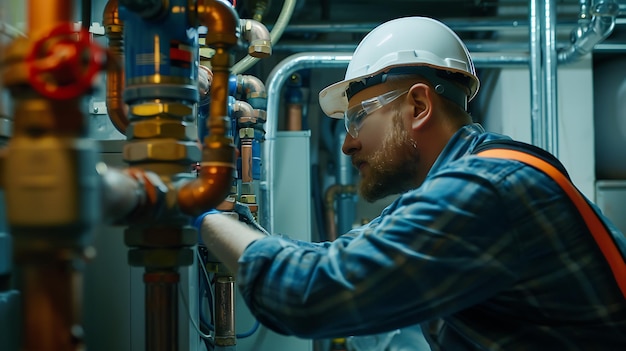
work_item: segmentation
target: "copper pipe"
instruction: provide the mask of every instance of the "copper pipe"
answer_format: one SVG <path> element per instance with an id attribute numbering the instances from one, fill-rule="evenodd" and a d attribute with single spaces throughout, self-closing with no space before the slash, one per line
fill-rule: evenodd
<path id="1" fill-rule="evenodd" d="M 124 48 L 123 33 L 124 23 L 119 17 L 119 9 L 118 0 L 109 0 L 107 3 L 103 12 L 103 23 L 108 41 L 109 57 L 111 62 L 107 65 L 106 84 L 106 105 L 110 120 L 117 130 L 124 134 L 130 122 L 127 113 L 127 107 L 123 100 L 122 92 L 125 86 L 125 73 L 123 68 L 124 62 Z"/>
<path id="2" fill-rule="evenodd" d="M 30 37 L 36 38 L 44 35 L 53 28 L 64 23 L 71 23 L 74 10 L 74 2 L 71 0 L 57 0 L 53 1 L 47 0 L 30 0 L 28 3 L 28 30 L 27 32 Z"/>
<path id="3" fill-rule="evenodd" d="M 208 163 L 203 163 L 200 171 L 199 178 L 193 181 L 187 183 L 178 191 L 178 203 L 182 212 L 191 215 L 196 216 L 209 209 L 214 208 L 224 199 L 229 195 L 232 182 L 234 169 L 233 164 L 214 164 Z"/>
<path id="4" fill-rule="evenodd" d="M 178 294 L 177 285 L 179 282 L 179 274 L 171 271 L 165 271 L 161 272 L 150 272 L 144 274 L 145 292 L 145 305 L 146 311 L 145 316 L 146 350 L 155 351 L 176 351 L 179 349 L 178 344 L 178 328 L 177 324 L 178 308 Z"/>
<path id="5" fill-rule="evenodd" d="M 82 299 L 81 300 L 82 282 L 82 275 L 75 270 L 75 263 L 70 259 L 59 259 L 55 257 L 42 258 L 43 254 L 36 257 L 28 257 L 28 261 L 19 263 L 19 273 L 22 297 L 25 302 L 23 306 L 23 314 L 22 351 L 73 351 L 85 350 L 82 329 L 80 324 Z M 21 257 L 16 257 L 17 261 Z"/>
<path id="6" fill-rule="evenodd" d="M 211 96 L 210 114 L 207 123 L 209 133 L 204 141 L 203 158 L 199 178 L 182 186 L 178 193 L 178 203 L 182 212 L 192 215 L 198 215 L 207 209 L 214 208 L 229 194 L 235 168 L 235 149 L 232 138 L 228 135 L 230 127 L 228 116 L 228 86 L 232 61 L 232 56 L 229 50 L 237 45 L 238 15 L 232 6 L 224 1 L 210 0 L 203 0 L 198 3 L 195 9 L 200 24 L 207 26 L 206 46 L 216 49 L 211 61 L 213 75 L 210 92 Z"/>
<path id="7" fill-rule="evenodd" d="M 286 129 L 290 131 L 302 131 L 302 118 L 303 110 L 302 112 L 303 107 L 301 103 L 290 103 L 286 105 L 287 111 L 286 110 L 287 118 L 287 124 Z"/>
<path id="8" fill-rule="evenodd" d="M 356 193 L 356 188 L 352 185 L 348 185 L 334 184 L 327 189 L 325 193 L 325 202 L 326 226 L 326 230 L 327 240 L 334 241 L 338 236 L 335 215 L 334 205 L 336 196 L 340 194 L 352 194 Z"/>
<path id="9" fill-rule="evenodd" d="M 241 140 L 241 159 L 242 167 L 241 176 L 242 182 L 247 183 L 252 182 L 252 141 L 254 137 L 254 129 L 250 127 L 243 127 L 239 129 L 239 136 Z M 252 106 L 248 103 L 244 101 L 236 100 L 232 107 L 233 113 L 238 122 L 239 126 L 244 125 L 251 126 L 252 122 L 254 119 Z"/>
<path id="10" fill-rule="evenodd" d="M 252 169 L 252 139 L 241 139 L 241 163 L 242 173 L 241 178 L 243 183 L 249 183 L 253 182 Z"/>

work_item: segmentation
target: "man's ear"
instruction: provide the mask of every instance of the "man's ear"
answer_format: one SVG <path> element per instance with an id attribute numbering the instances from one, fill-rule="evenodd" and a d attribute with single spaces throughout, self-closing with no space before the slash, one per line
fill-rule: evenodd
<path id="1" fill-rule="evenodd" d="M 426 83 L 416 83 L 409 89 L 408 96 L 409 100 L 412 105 L 413 111 L 411 123 L 412 130 L 418 129 L 429 120 L 433 112 L 432 90 Z"/>

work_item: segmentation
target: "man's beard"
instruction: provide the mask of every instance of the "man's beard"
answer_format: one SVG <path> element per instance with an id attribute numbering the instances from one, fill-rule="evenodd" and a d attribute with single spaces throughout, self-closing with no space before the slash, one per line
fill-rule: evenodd
<path id="1" fill-rule="evenodd" d="M 407 131 L 403 128 L 398 111 L 395 112 L 394 119 L 393 132 L 384 139 L 382 147 L 378 150 L 366 160 L 369 167 L 366 174 L 362 174 L 362 178 L 359 187 L 361 196 L 368 202 L 373 202 L 389 195 L 402 193 L 413 188 L 418 172 L 419 154 L 416 144 L 409 136 Z"/>

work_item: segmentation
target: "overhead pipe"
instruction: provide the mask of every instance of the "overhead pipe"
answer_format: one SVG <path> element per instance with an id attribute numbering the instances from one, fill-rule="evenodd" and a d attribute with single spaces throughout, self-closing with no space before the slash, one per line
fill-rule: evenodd
<path id="1" fill-rule="evenodd" d="M 479 19 L 472 18 L 464 19 L 442 19 L 442 22 L 456 32 L 464 32 L 516 30 L 524 31 L 530 25 L 528 19 L 503 19 L 500 17 L 482 17 Z M 323 23 L 292 24 L 287 26 L 284 30 L 285 33 L 345 33 L 366 34 L 381 23 L 371 22 L 369 23 L 333 23 L 329 24 Z M 558 22 L 558 26 L 567 27 L 576 25 L 578 23 L 569 19 L 564 19 Z M 268 25 L 271 30 L 275 26 Z"/>
<path id="2" fill-rule="evenodd" d="M 617 17 L 619 13 L 619 5 L 611 0 L 602 0 L 589 7 L 588 2 L 590 1 L 581 0 L 581 12 L 579 18 L 579 25 L 571 34 L 571 45 L 558 51 L 558 63 L 569 63 L 575 61 L 592 52 L 595 46 L 609 36 L 612 32 L 615 26 Z"/>

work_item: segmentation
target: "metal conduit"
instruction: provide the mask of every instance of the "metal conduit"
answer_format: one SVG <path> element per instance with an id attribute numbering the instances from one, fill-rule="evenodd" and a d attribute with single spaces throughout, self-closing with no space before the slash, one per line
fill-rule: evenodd
<path id="1" fill-rule="evenodd" d="M 531 21 L 530 33 L 531 49 L 530 75 L 531 83 L 531 119 L 532 143 L 550 152 L 558 157 L 558 127 L 557 94 L 557 58 L 555 25 L 556 21 L 555 0 L 532 0 L 530 6 L 529 20 Z"/>
<path id="2" fill-rule="evenodd" d="M 268 76 L 266 87 L 267 91 L 267 116 L 265 140 L 262 145 L 263 160 L 259 185 L 259 208 L 259 223 L 272 234 L 274 226 L 274 217 L 273 213 L 274 203 L 274 163 L 274 146 L 278 122 L 278 114 L 280 107 L 280 93 L 284 84 L 288 81 L 289 76 L 301 69 L 314 68 L 345 68 L 352 58 L 352 53 L 322 52 L 313 52 L 292 55 L 283 60 L 275 66 Z"/>
<path id="3" fill-rule="evenodd" d="M 529 16 L 530 23 L 529 32 L 529 39 L 530 43 L 529 47 L 530 53 L 529 69 L 530 77 L 531 134 L 532 143 L 536 145 L 541 145 L 545 144 L 542 132 L 543 128 L 542 112 L 542 103 L 541 84 L 539 80 L 541 73 L 541 36 L 539 14 L 539 1 L 531 1 L 530 5 Z"/>
<path id="4" fill-rule="evenodd" d="M 558 135 L 557 82 L 557 67 L 556 32 L 555 28 L 556 22 L 556 0 L 544 1 L 543 12 L 541 18 L 544 31 L 542 63 L 543 69 L 544 97 L 546 97 L 543 110 L 544 113 L 543 118 L 545 121 L 542 129 L 545 136 L 545 145 L 538 145 L 558 157 Z"/>

